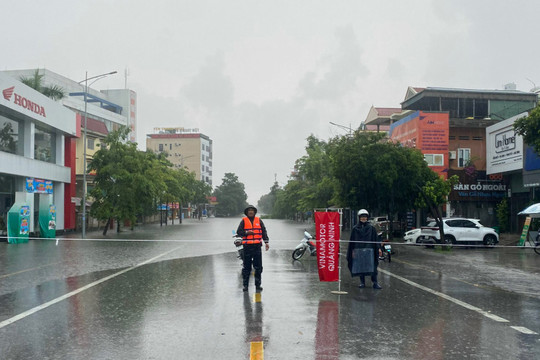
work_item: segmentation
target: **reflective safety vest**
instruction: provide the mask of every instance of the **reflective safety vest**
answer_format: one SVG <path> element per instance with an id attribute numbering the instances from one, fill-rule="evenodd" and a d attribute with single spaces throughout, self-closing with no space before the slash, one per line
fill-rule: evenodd
<path id="1" fill-rule="evenodd" d="M 262 244 L 263 240 L 262 239 L 262 228 L 260 224 L 260 218 L 254 216 L 253 225 L 247 216 L 243 218 L 244 224 L 244 230 L 246 231 L 251 230 L 255 233 L 252 235 L 246 235 L 243 237 L 242 244 L 243 245 Z"/>

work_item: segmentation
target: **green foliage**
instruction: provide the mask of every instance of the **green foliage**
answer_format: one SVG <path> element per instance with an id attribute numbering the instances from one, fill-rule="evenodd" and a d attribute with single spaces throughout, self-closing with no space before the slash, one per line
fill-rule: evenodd
<path id="1" fill-rule="evenodd" d="M 54 100 L 60 100 L 67 96 L 66 95 L 65 90 L 59 86 L 55 85 L 49 86 L 43 86 L 43 80 L 44 74 L 40 74 L 38 69 L 36 69 L 32 77 L 26 77 L 22 76 L 18 79 L 26 85 L 32 88 L 50 98 Z"/>
<path id="2" fill-rule="evenodd" d="M 245 192 L 245 187 L 243 183 L 239 182 L 238 177 L 233 173 L 225 173 L 224 177 L 222 180 L 222 184 L 214 190 L 214 194 L 217 198 L 216 213 L 222 216 L 235 216 L 243 213 L 244 210 L 247 206 L 247 195 Z"/>
<path id="3" fill-rule="evenodd" d="M 277 194 L 278 190 L 280 189 L 277 180 L 270 189 L 269 193 L 262 196 L 258 201 L 257 206 L 260 211 L 265 214 L 272 214 L 275 202 L 276 202 Z"/>
<path id="4" fill-rule="evenodd" d="M 173 169 L 170 163 L 164 154 L 157 155 L 150 151 L 144 152 L 136 150 L 136 143 L 126 141 L 130 130 L 126 126 L 117 131 L 111 132 L 102 142 L 102 146 L 95 154 L 89 165 L 89 170 L 95 170 L 94 186 L 89 193 L 94 200 L 90 210 L 92 216 L 102 221 L 106 221 L 113 217 L 118 221 L 128 219 L 134 224 L 138 215 L 148 215 L 156 213 L 158 203 L 171 202 L 187 202 L 204 197 L 204 202 L 210 193 L 209 184 L 202 185 L 200 181 L 195 180 L 195 175 L 183 169 Z"/>
<path id="5" fill-rule="evenodd" d="M 440 177 L 438 177 L 427 182 L 422 186 L 422 190 L 423 196 L 418 197 L 415 202 L 416 207 L 421 208 L 428 208 L 433 205 L 438 206 L 447 202 L 447 198 L 451 191 L 453 186 L 459 182 L 459 178 L 457 175 L 453 175 L 453 176 L 446 180 Z M 429 203 L 429 205 L 426 201 L 426 197 Z"/>
<path id="6" fill-rule="evenodd" d="M 496 211 L 499 227 L 500 232 L 507 232 L 509 229 L 509 222 L 510 214 L 508 202 L 507 198 L 504 198 L 496 207 Z"/>
<path id="7" fill-rule="evenodd" d="M 536 153 L 540 155 L 540 104 L 528 114 L 530 115 L 519 119 L 514 122 L 514 129 L 516 133 L 522 136 L 525 143 L 533 147 Z"/>
<path id="8" fill-rule="evenodd" d="M 417 184 L 423 184 L 430 179 L 434 179 L 438 176 L 427 166 L 420 151 L 416 149 L 408 148 L 389 142 L 385 142 L 382 135 L 377 134 L 357 132 L 353 137 L 344 137 L 332 139 L 330 152 L 332 163 L 332 171 L 337 183 L 340 205 L 354 208 L 367 208 L 374 212 L 389 214 L 407 211 L 413 207 L 418 191 Z"/>

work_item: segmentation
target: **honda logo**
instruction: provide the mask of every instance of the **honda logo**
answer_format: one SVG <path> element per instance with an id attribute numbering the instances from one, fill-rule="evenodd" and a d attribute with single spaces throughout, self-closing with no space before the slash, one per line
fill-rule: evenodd
<path id="1" fill-rule="evenodd" d="M 3 95 L 6 100 L 10 101 L 11 98 L 14 92 L 15 85 L 11 87 L 4 90 L 3 91 Z"/>

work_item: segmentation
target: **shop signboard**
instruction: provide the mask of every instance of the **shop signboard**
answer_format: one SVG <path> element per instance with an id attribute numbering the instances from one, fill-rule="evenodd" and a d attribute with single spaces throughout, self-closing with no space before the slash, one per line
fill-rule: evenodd
<path id="1" fill-rule="evenodd" d="M 486 201 L 499 201 L 507 195 L 507 185 L 502 181 L 500 177 L 493 175 L 486 175 L 485 171 L 469 170 L 448 170 L 448 176 L 458 175 L 460 181 L 454 185 L 448 197 L 450 201 L 473 201 L 477 202 Z"/>
<path id="2" fill-rule="evenodd" d="M 486 172 L 488 175 L 523 169 L 523 139 L 521 135 L 516 134 L 513 125 L 516 120 L 527 115 L 527 113 L 522 113 L 493 125 L 486 128 Z"/>

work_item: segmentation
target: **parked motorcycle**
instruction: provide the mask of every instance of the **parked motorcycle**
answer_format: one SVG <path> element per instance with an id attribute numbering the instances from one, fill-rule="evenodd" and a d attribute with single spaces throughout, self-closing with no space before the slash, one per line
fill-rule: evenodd
<path id="1" fill-rule="evenodd" d="M 304 236 L 300 243 L 294 250 L 292 254 L 292 258 L 295 260 L 299 260 L 304 254 L 308 248 L 311 255 L 311 256 L 315 256 L 316 254 L 316 247 L 313 241 L 310 241 L 315 238 L 306 230 L 304 232 Z"/>

